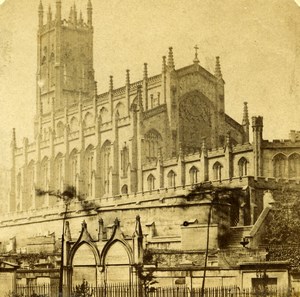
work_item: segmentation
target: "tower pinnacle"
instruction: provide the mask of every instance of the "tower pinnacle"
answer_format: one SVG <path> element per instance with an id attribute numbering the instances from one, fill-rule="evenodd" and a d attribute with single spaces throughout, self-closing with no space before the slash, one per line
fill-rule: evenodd
<path id="1" fill-rule="evenodd" d="M 220 62 L 220 58 L 218 55 L 216 58 L 215 72 L 215 76 L 219 79 L 222 79 L 222 76 Z"/>
<path id="2" fill-rule="evenodd" d="M 173 55 L 173 48 L 171 47 L 169 47 L 168 60 L 168 64 L 167 64 L 169 68 L 169 70 L 174 70 L 175 68 L 174 60 Z"/>
<path id="3" fill-rule="evenodd" d="M 87 23 L 89 27 L 92 27 L 92 5 L 91 0 L 88 0 L 87 7 Z"/>
<path id="4" fill-rule="evenodd" d="M 59 24 L 60 24 L 61 20 L 61 0 L 56 0 L 56 23 Z"/>
<path id="5" fill-rule="evenodd" d="M 194 64 L 199 64 L 200 60 L 199 62 L 198 55 L 198 49 L 199 49 L 197 45 L 196 44 L 194 48 L 195 50 L 195 56 L 194 61 L 193 59 Z"/>
<path id="6" fill-rule="evenodd" d="M 39 27 L 40 29 L 43 25 L 43 5 L 41 0 L 40 1 L 38 9 L 39 23 Z"/>

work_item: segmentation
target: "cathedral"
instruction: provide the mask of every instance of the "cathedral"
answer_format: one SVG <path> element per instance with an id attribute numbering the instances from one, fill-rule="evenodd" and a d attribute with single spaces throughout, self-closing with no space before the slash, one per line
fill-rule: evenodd
<path id="1" fill-rule="evenodd" d="M 113 76 L 109 76 L 107 92 L 98 95 L 93 62 L 93 10 L 91 0 L 87 0 L 87 12 L 85 16 L 72 5 L 68 18 L 62 16 L 61 0 L 56 0 L 55 17 L 50 9 L 45 13 L 41 1 L 38 10 L 36 96 L 36 113 L 34 121 L 34 139 L 18 141 L 14 130 L 11 145 L 12 166 L 10 196 L 0 222 L 0 256 L 9 261 L 21 255 L 40 253 L 41 257 L 33 264 L 34 274 L 28 270 L 30 266 L 17 270 L 17 284 L 56 283 L 59 273 L 58 267 L 62 264 L 64 273 L 63 282 L 68 288 L 84 279 L 97 286 L 105 282 L 122 282 L 133 281 L 136 274 L 134 265 L 154 266 L 160 285 L 184 284 L 198 287 L 207 273 L 206 286 L 238 285 L 242 288 L 257 284 L 257 269 L 267 261 L 266 251 L 260 244 L 262 225 L 270 210 L 272 195 L 288 185 L 297 193 L 300 189 L 300 131 L 290 131 L 290 139 L 269 141 L 263 139 L 263 116 L 256 116 L 249 120 L 247 102 L 241 103 L 241 122 L 234 120 L 225 111 L 224 83 L 219 57 L 216 57 L 215 70 L 213 74 L 202 67 L 196 52 L 191 64 L 177 70 L 171 46 L 161 61 L 161 72 L 154 76 L 149 76 L 145 62 L 142 80 L 131 82 L 129 69 L 124 75 L 125 86 L 114 88 Z M 270 285 L 283 285 L 291 281 L 286 262 L 268 262 Z M 71 202 L 66 203 L 63 194 L 68 187 L 76 190 Z M 61 249 L 62 225 L 64 238 Z"/>

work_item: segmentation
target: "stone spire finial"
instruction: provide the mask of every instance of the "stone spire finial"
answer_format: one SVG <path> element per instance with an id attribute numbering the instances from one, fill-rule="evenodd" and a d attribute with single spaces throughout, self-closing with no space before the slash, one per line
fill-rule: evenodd
<path id="1" fill-rule="evenodd" d="M 136 217 L 136 221 L 135 232 L 138 237 L 143 237 L 142 227 L 141 224 L 140 217 L 138 214 Z"/>
<path id="2" fill-rule="evenodd" d="M 70 241 L 72 240 L 71 235 L 71 233 L 69 221 L 66 221 L 65 224 L 65 226 L 66 224 L 64 233 L 65 239 L 66 241 Z"/>
<path id="3" fill-rule="evenodd" d="M 194 64 L 199 64 L 200 60 L 199 62 L 198 55 L 198 49 L 199 49 L 197 45 L 196 44 L 194 48 L 195 50 L 195 54 L 194 61 L 193 59 Z"/>
<path id="4" fill-rule="evenodd" d="M 114 223 L 115 227 L 120 227 L 120 221 L 116 216 Z"/>
<path id="5" fill-rule="evenodd" d="M 43 5 L 41 0 L 40 1 L 38 9 L 39 23 L 39 27 L 40 29 L 43 25 Z"/>
<path id="6" fill-rule="evenodd" d="M 218 55 L 216 58 L 215 72 L 215 76 L 218 78 L 222 79 L 222 76 L 220 62 L 220 58 Z"/>
<path id="7" fill-rule="evenodd" d="M 163 56 L 162 59 L 162 71 L 163 73 L 166 72 L 166 65 L 167 67 L 166 62 L 166 56 Z"/>
<path id="8" fill-rule="evenodd" d="M 52 19 L 52 15 L 51 6 L 50 4 L 48 7 L 47 22 L 50 23 Z"/>
<path id="9" fill-rule="evenodd" d="M 144 63 L 144 67 L 143 78 L 146 79 L 148 78 L 148 74 L 147 63 Z"/>
<path id="10" fill-rule="evenodd" d="M 87 7 L 87 23 L 89 27 L 92 27 L 92 5 L 91 0 L 88 0 Z"/>
<path id="11" fill-rule="evenodd" d="M 130 71 L 128 68 L 126 71 L 126 85 L 129 85 L 130 83 Z"/>
<path id="12" fill-rule="evenodd" d="M 82 225 L 82 229 L 87 229 L 87 224 L 85 220 L 83 220 Z"/>
<path id="13" fill-rule="evenodd" d="M 16 135 L 15 128 L 13 128 L 12 135 L 11 147 L 14 148 L 16 147 Z"/>
<path id="14" fill-rule="evenodd" d="M 139 85 L 137 87 L 137 98 L 138 108 L 141 112 L 143 109 L 142 94 L 142 87 L 143 86 Z"/>
<path id="15" fill-rule="evenodd" d="M 82 25 L 83 23 L 83 17 L 82 12 L 80 9 L 79 18 L 79 24 Z"/>
<path id="16" fill-rule="evenodd" d="M 94 94 L 95 98 L 97 98 L 97 94 L 98 90 L 97 85 L 97 81 L 95 81 L 94 84 Z"/>
<path id="17" fill-rule="evenodd" d="M 61 18 L 61 0 L 56 0 L 56 20 L 58 24 L 60 24 Z"/>
<path id="18" fill-rule="evenodd" d="M 109 91 L 111 91 L 112 93 L 113 89 L 113 77 L 114 76 L 110 75 L 109 86 Z"/>
<path id="19" fill-rule="evenodd" d="M 170 70 L 174 70 L 175 68 L 174 60 L 173 55 L 173 48 L 171 47 L 169 47 L 168 60 L 168 66 Z"/>
<path id="20" fill-rule="evenodd" d="M 42 0 L 40 0 L 39 4 L 38 9 L 39 12 L 43 12 L 43 7 Z"/>
<path id="21" fill-rule="evenodd" d="M 247 102 L 244 102 L 243 113 L 242 125 L 244 132 L 243 142 L 246 143 L 250 142 L 249 141 L 249 129 L 250 123 L 249 119 L 248 110 Z"/>
<path id="22" fill-rule="evenodd" d="M 248 125 L 250 124 L 248 112 L 248 106 L 247 104 L 249 103 L 245 102 L 244 103 L 243 112 L 243 116 L 242 125 Z"/>
<path id="23" fill-rule="evenodd" d="M 73 6 L 71 6 L 69 16 L 69 22 L 72 23 L 73 23 Z"/>
<path id="24" fill-rule="evenodd" d="M 77 25 L 77 11 L 75 2 L 74 1 L 73 10 L 73 19 L 74 25 Z"/>

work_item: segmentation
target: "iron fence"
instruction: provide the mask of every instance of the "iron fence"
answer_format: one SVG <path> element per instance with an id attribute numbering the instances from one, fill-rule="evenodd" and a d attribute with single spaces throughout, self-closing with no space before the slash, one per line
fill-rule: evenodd
<path id="1" fill-rule="evenodd" d="M 154 287 L 146 289 L 139 285 L 135 284 L 110 284 L 103 286 L 93 286 L 86 283 L 82 283 L 70 289 L 64 287 L 64 297 L 300 297 L 300 290 L 296 290 L 291 288 L 265 287 L 252 288 L 248 289 L 241 289 L 238 287 L 218 287 L 206 288 L 202 294 L 201 288 L 191 288 L 184 286 L 162 287 Z M 44 285 L 32 285 L 30 286 L 18 285 L 15 293 L 7 294 L 7 296 L 16 297 L 57 297 L 59 294 L 59 289 L 58 285 L 52 285 L 46 284 Z"/>
<path id="2" fill-rule="evenodd" d="M 41 285 L 17 285 L 16 288 L 16 292 L 11 294 L 12 297 L 57 297 L 59 289 L 58 285 L 43 284 Z"/>

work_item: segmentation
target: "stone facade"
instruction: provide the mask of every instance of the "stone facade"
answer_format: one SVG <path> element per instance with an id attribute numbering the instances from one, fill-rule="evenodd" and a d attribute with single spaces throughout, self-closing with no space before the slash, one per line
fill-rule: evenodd
<path id="1" fill-rule="evenodd" d="M 252 117 L 253 140 L 249 136 L 250 125 L 247 103 L 243 104 L 242 123 L 237 122 L 225 113 L 224 83 L 218 56 L 214 75 L 201 66 L 196 53 L 192 64 L 176 70 L 172 47 L 162 61 L 162 72 L 155 76 L 148 77 L 147 64 L 144 64 L 143 78 L 136 82 L 130 82 L 130 71 L 126 71 L 125 86 L 114 89 L 113 76 L 109 78 L 108 92 L 99 95 L 94 78 L 92 4 L 88 0 L 86 21 L 77 12 L 76 7 L 72 6 L 68 20 L 61 17 L 61 2 L 57 0 L 55 19 L 49 9 L 45 23 L 42 3 L 39 7 L 37 90 L 36 115 L 34 124 L 35 136 L 31 143 L 26 137 L 20 146 L 13 131 L 12 146 L 11 190 L 7 211 L 0 217 L 1 256 L 10 261 L 17 260 L 20 254 L 41 254 L 40 260 L 33 261 L 36 280 L 57 281 L 61 250 L 61 231 L 64 223 L 64 283 L 70 286 L 85 278 L 94 284 L 135 280 L 135 265 L 144 264 L 144 268 L 155 267 L 161 285 L 175 285 L 177 280 L 184 279 L 185 284 L 199 286 L 205 269 L 208 277 L 207 286 L 236 285 L 243 287 L 252 286 L 251 279 L 257 278 L 257 270 L 266 259 L 266 250 L 260 247 L 259 228 L 267 205 L 265 191 L 279 190 L 288 184 L 299 189 L 297 181 L 300 177 L 300 139 L 298 132 L 292 131 L 289 140 L 269 142 L 263 139 L 263 117 Z M 283 285 L 289 281 L 288 267 L 286 263 L 269 263 L 270 275 L 278 280 L 277 285 Z M 66 188 L 71 186 L 76 189 L 76 197 L 67 205 L 57 199 Z M 20 284 L 32 278 L 32 271 L 22 269 L 18 273 Z M 248 248 L 242 247 L 241 242 L 248 242 Z M 45 194 L 37 195 L 36 188 Z M 207 262 L 204 257 L 209 250 Z"/>

